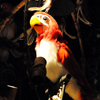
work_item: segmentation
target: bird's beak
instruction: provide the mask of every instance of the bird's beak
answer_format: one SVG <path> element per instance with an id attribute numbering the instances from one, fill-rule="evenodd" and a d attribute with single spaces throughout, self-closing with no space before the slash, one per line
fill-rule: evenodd
<path id="1" fill-rule="evenodd" d="M 35 28 L 34 29 L 38 34 L 42 34 L 43 32 L 43 28 L 42 23 L 38 20 L 37 16 L 33 15 L 30 20 L 30 24 L 31 28 Z"/>

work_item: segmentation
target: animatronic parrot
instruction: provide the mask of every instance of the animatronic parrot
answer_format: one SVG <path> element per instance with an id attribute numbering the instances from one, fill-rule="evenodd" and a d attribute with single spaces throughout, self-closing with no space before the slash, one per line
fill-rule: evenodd
<path id="1" fill-rule="evenodd" d="M 92 100 L 91 95 L 91 91 L 92 91 L 91 87 L 88 83 L 83 74 L 71 51 L 68 46 L 68 44 L 64 39 L 63 41 L 63 36 L 55 19 L 50 15 L 44 12 L 35 12 L 33 16 L 30 19 L 30 25 L 32 29 L 33 27 L 38 34 L 39 34 L 36 39 L 36 48 L 35 46 L 36 53 L 36 57 L 44 57 L 46 60 L 47 61 L 46 68 L 47 74 L 46 72 L 46 77 L 50 79 L 53 83 L 56 83 L 60 77 L 64 76 L 65 75 L 70 73 L 73 77 L 70 80 L 66 86 L 65 91 L 72 99 L 77 100 Z"/>

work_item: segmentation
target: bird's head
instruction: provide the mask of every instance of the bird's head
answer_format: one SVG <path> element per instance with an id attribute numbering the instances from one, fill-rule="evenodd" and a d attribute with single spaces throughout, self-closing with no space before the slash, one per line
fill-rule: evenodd
<path id="1" fill-rule="evenodd" d="M 59 36 L 63 37 L 62 36 L 62 34 L 59 28 L 58 24 L 54 18 L 50 15 L 44 12 L 35 12 L 34 14 L 30 19 L 30 25 L 32 29 L 33 27 L 35 31 L 39 34 L 45 37 L 51 38 Z"/>

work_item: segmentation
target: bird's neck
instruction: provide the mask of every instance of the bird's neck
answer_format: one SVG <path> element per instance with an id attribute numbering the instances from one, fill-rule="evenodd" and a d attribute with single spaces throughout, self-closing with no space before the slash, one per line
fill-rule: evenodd
<path id="1" fill-rule="evenodd" d="M 47 41 L 54 41 L 59 39 L 63 39 L 61 38 L 63 37 L 61 32 L 58 27 L 58 29 L 57 29 L 53 27 L 51 28 L 52 27 L 48 27 L 46 31 L 38 36 L 36 39 L 36 43 L 39 44 L 42 39 L 45 39 Z"/>

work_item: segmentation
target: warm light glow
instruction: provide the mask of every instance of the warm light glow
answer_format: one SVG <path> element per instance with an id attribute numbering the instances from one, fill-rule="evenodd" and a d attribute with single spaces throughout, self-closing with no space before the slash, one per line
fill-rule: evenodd
<path id="1" fill-rule="evenodd" d="M 17 89 L 17 87 L 9 85 L 6 86 L 8 87 Z"/>

